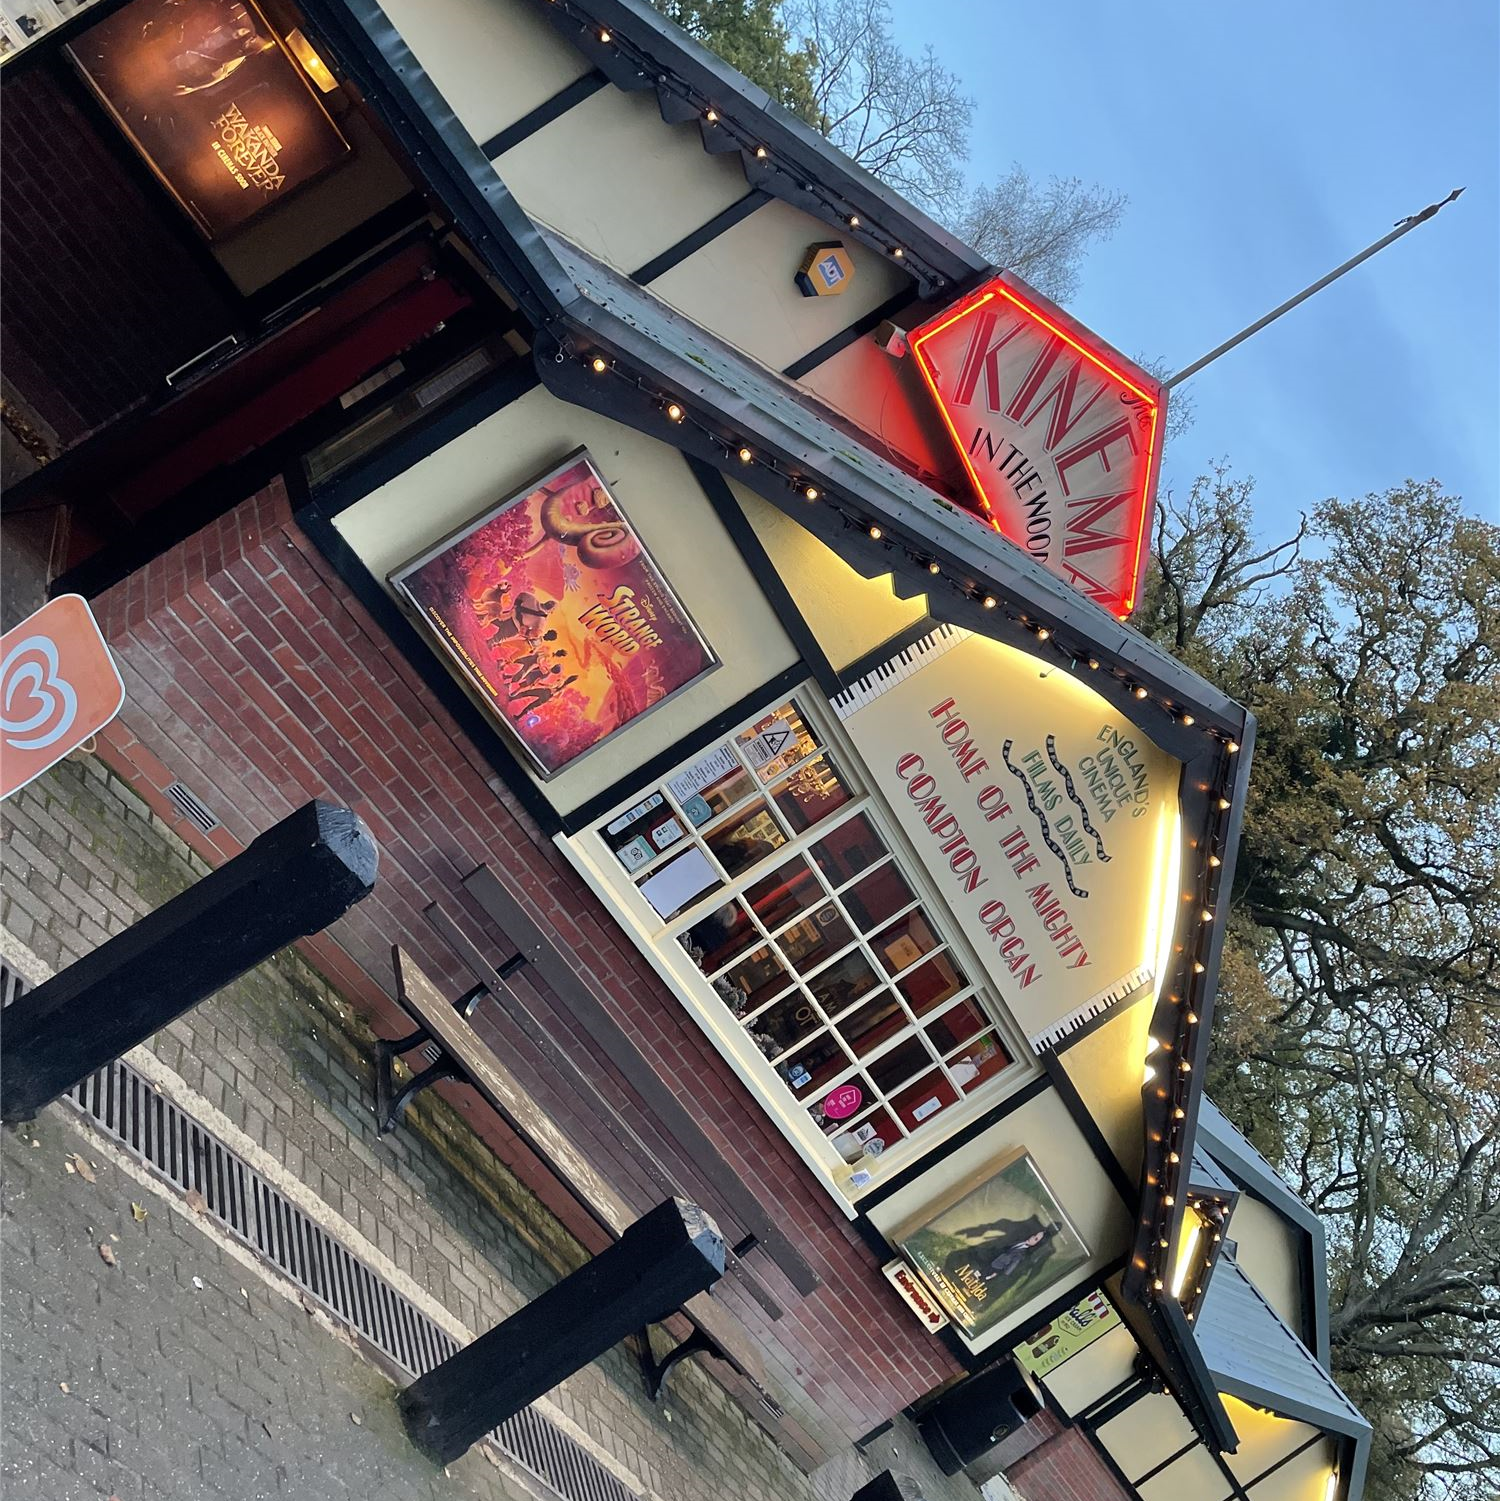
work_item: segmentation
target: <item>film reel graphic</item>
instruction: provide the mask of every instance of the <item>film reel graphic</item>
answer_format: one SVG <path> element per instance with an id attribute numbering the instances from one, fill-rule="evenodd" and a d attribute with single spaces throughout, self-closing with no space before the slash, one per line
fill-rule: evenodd
<path id="1" fill-rule="evenodd" d="M 6 750 L 42 751 L 60 742 L 73 727 L 78 717 L 78 695 L 72 683 L 61 673 L 58 645 L 49 635 L 35 634 L 18 641 L 0 661 L 0 729 Z"/>

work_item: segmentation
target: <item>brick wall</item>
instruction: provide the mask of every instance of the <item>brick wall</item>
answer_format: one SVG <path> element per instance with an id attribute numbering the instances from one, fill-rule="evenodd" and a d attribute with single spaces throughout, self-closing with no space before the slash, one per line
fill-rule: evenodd
<path id="1" fill-rule="evenodd" d="M 170 222 L 179 209 L 119 154 L 129 146 L 106 137 L 78 100 L 79 85 L 63 61 L 28 65 L 4 83 L 0 160 L 5 192 L 0 197 L 0 255 L 6 271 L 0 283 L 0 317 L 6 375 L 68 446 L 159 386 L 163 376 L 231 330 L 235 315 L 228 293 L 215 284 L 184 242 L 184 226 Z"/>
<path id="2" fill-rule="evenodd" d="M 1122 1486 L 1081 1429 L 1063 1427 L 1056 1417 L 1046 1412 L 1027 1425 L 1028 1436 L 1046 1435 L 1025 1454 L 1005 1467 L 1006 1479 L 1026 1501 L 1130 1501 L 1131 1494 Z"/>
<path id="3" fill-rule="evenodd" d="M 459 880 L 480 862 L 494 867 L 698 1113 L 707 1134 L 779 1218 L 825 1284 L 803 1301 L 761 1256 L 752 1260 L 789 1311 L 775 1324 L 730 1282 L 722 1298 L 763 1345 L 774 1385 L 794 1416 L 825 1450 L 859 1436 L 957 1372 L 950 1355 L 921 1331 L 879 1275 L 878 1263 L 673 997 L 297 528 L 279 485 L 252 499 L 94 602 L 127 684 L 127 708 L 101 741 L 101 752 L 158 809 L 167 783 L 180 776 L 224 821 L 212 836 L 188 836 L 216 862 L 311 796 L 346 800 L 366 818 L 382 851 L 376 893 L 307 948 L 320 968 L 388 1034 L 402 1026 L 381 988 L 389 982 L 389 944 L 398 941 L 455 994 L 469 982 L 420 914 L 438 899 L 480 933 L 484 922 L 459 891 Z M 495 1007 L 487 1003 L 475 1022 L 629 1200 L 644 1209 L 657 1197 L 639 1167 L 626 1161 Z M 673 1167 L 684 1187 L 727 1218 L 592 1044 L 543 993 L 530 995 L 550 1025 Z M 499 1151 L 516 1153 L 488 1113 L 475 1112 L 475 1125 Z M 492 953 L 510 952 L 501 934 L 487 932 Z"/>

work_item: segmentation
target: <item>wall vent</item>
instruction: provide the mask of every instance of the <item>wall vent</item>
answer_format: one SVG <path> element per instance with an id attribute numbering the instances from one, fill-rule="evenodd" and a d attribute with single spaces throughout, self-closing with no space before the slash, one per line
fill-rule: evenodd
<path id="1" fill-rule="evenodd" d="M 211 832 L 220 827 L 220 821 L 196 795 L 181 782 L 173 780 L 165 790 L 167 797 L 181 816 L 194 824 L 205 833 Z"/>

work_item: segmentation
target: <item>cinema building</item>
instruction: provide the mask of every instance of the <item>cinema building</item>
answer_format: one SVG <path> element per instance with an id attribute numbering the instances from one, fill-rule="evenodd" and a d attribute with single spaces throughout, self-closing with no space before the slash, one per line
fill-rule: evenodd
<path id="1" fill-rule="evenodd" d="M 62 10 L 5 61 L 7 411 L 44 464 L 6 498 L 53 550 L 53 589 L 89 598 L 123 670 L 128 701 L 100 753 L 215 863 L 312 796 L 350 803 L 373 830 L 383 862 L 376 892 L 306 950 L 387 1037 L 410 1029 L 389 998 L 393 942 L 455 998 L 475 977 L 426 912 L 435 903 L 492 965 L 547 955 L 468 1019 L 634 1211 L 659 1201 L 660 1183 L 519 1021 L 515 997 L 737 1249 L 714 1300 L 756 1358 L 707 1362 L 772 1436 L 809 1469 L 910 1409 L 950 1468 L 998 1450 L 1024 1496 L 1350 1501 L 1360 1495 L 1369 1430 L 1328 1376 L 1326 1281 L 1318 1223 L 1200 1092 L 1254 730 L 1243 710 L 1125 624 L 1140 588 L 1166 401 L 1158 383 L 1094 334 L 911 208 L 637 0 L 130 0 Z M 506 1125 L 474 1107 L 474 1131 L 514 1158 Z"/>

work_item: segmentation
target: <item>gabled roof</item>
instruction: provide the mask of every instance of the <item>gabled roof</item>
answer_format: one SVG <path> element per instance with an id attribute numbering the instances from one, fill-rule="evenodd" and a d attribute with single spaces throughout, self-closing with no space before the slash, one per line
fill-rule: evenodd
<path id="1" fill-rule="evenodd" d="M 1325 1231 L 1319 1218 L 1212 1101 L 1205 1097 L 1199 1109 L 1198 1143 L 1243 1191 L 1250 1194 L 1285 1219 L 1301 1236 L 1303 1300 L 1307 1316 L 1303 1334 L 1326 1369 L 1330 1364 L 1328 1286 Z"/>
<path id="2" fill-rule="evenodd" d="M 1343 1441 L 1339 1494 L 1344 1501 L 1357 1501 L 1362 1491 L 1371 1437 L 1371 1426 L 1350 1402 L 1325 1368 L 1275 1312 L 1230 1256 L 1224 1256 L 1206 1295 L 1196 1327 L 1198 1345 L 1220 1390 L 1245 1402 L 1319 1428 Z"/>

